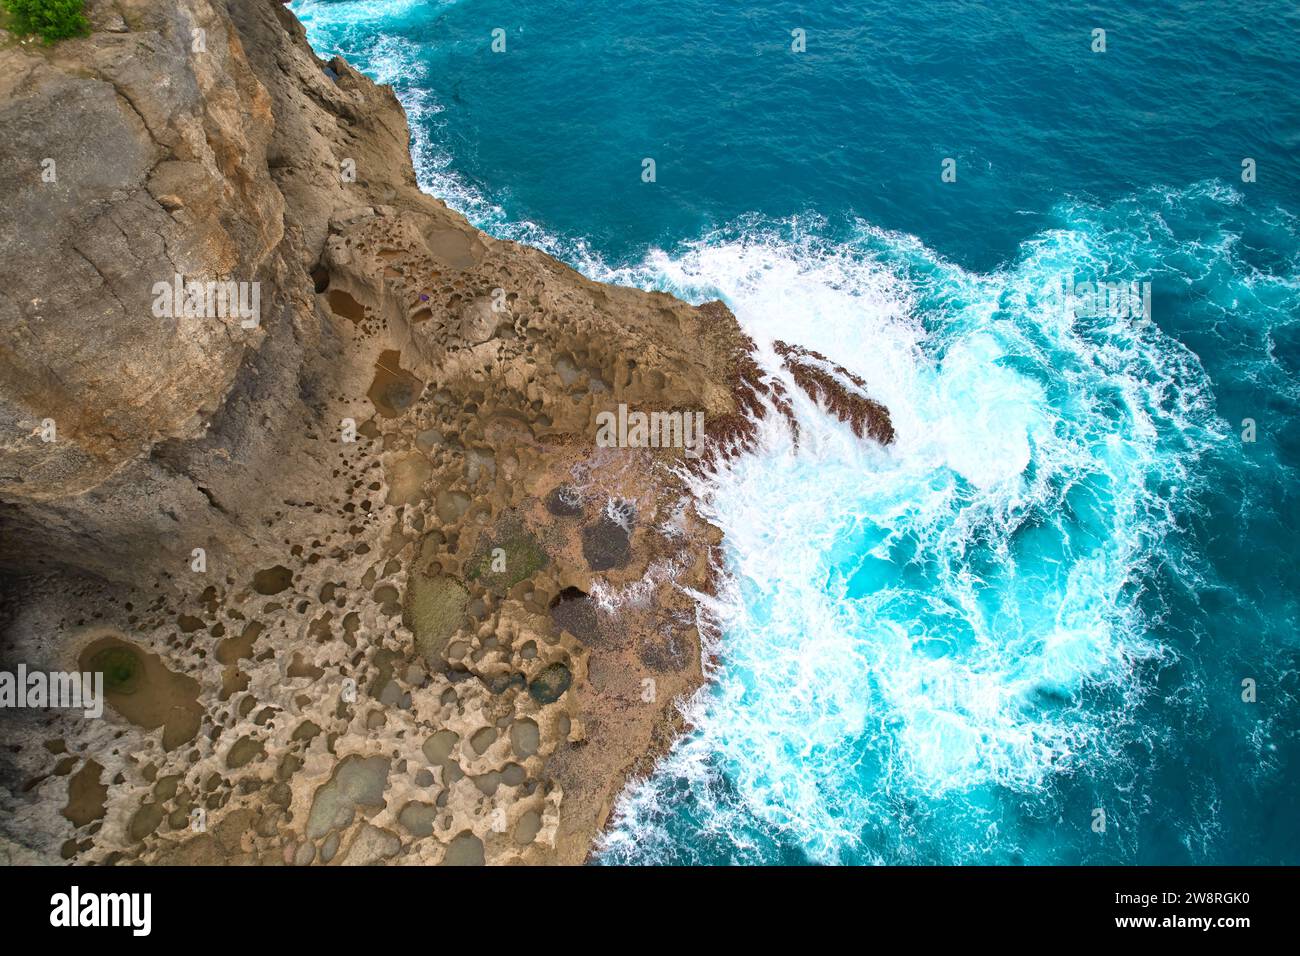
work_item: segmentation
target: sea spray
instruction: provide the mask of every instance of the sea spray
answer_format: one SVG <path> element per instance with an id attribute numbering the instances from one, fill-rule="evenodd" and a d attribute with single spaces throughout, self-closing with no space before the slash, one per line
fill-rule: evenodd
<path id="1" fill-rule="evenodd" d="M 690 714 L 697 729 L 674 749 L 653 777 L 628 790 L 604 848 L 608 861 L 693 859 L 689 833 L 709 835 L 704 859 L 923 862 L 1004 861 L 1041 851 L 1018 832 L 1026 819 L 1061 811 L 1060 784 L 1078 776 L 1123 780 L 1136 715 L 1176 650 L 1161 643 L 1140 603 L 1144 584 L 1187 502 L 1198 456 L 1225 438 L 1198 360 L 1141 311 L 1066 316 L 1046 290 L 1068 261 L 1133 272 L 1169 250 L 1120 248 L 1100 209 L 1087 228 L 1029 241 L 1023 258 L 999 273 L 979 276 L 943 261 L 910 239 L 866 227 L 856 245 L 764 234 L 696 245 L 684 258 L 656 262 L 666 287 L 720 292 L 759 344 L 783 337 L 827 353 L 864 378 L 894 417 L 898 438 L 889 449 L 864 444 L 807 400 L 797 400 L 800 447 L 768 430 L 765 445 L 716 477 L 705 512 L 725 532 L 729 579 L 720 603 L 722 665 Z"/>

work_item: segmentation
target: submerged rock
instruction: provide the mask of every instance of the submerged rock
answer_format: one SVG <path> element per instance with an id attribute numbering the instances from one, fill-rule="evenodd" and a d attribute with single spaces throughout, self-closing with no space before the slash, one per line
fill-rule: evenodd
<path id="1" fill-rule="evenodd" d="M 379 756 L 366 758 L 354 755 L 345 758 L 338 763 L 330 780 L 318 789 L 312 804 L 306 827 L 306 836 L 315 841 L 335 829 L 343 829 L 349 826 L 359 808 L 377 809 L 385 806 L 383 794 L 387 786 L 391 763 L 388 759 Z"/>
<path id="2" fill-rule="evenodd" d="M 277 594 L 287 589 L 292 581 L 292 571 L 281 564 L 255 572 L 253 579 L 253 588 L 257 593 L 268 596 Z"/>
<path id="3" fill-rule="evenodd" d="M 408 802 L 399 813 L 399 822 L 407 832 L 416 837 L 426 837 L 432 834 L 434 821 L 438 812 L 436 807 L 430 804 L 419 802 Z"/>
<path id="4" fill-rule="evenodd" d="M 105 813 L 105 800 L 109 788 L 100 780 L 104 769 L 96 760 L 88 760 L 79 771 L 69 779 L 68 790 L 68 802 L 62 812 L 77 828 L 103 817 Z"/>
<path id="5" fill-rule="evenodd" d="M 463 586 L 455 579 L 442 575 L 427 576 L 418 572 L 412 574 L 408 582 L 403 617 L 403 621 L 415 635 L 416 650 L 431 664 L 439 662 L 450 638 L 466 619 L 468 594 Z"/>
<path id="6" fill-rule="evenodd" d="M 585 644 L 610 643 L 602 628 L 595 604 L 587 594 L 576 588 L 565 588 L 552 602 L 550 609 L 552 619 L 557 628 L 572 634 Z"/>
<path id="7" fill-rule="evenodd" d="M 471 832 L 466 831 L 456 836 L 448 846 L 442 864 L 446 866 L 483 866 L 485 861 L 483 845 L 481 840 Z"/>
<path id="8" fill-rule="evenodd" d="M 468 581 L 476 581 L 498 594 L 504 594 L 517 584 L 531 577 L 548 563 L 548 557 L 534 534 L 525 527 L 517 515 L 511 515 L 501 521 L 489 536 L 485 538 L 468 561 L 465 575 Z"/>
<path id="9" fill-rule="evenodd" d="M 546 505 L 549 512 L 553 515 L 564 517 L 579 517 L 584 513 L 583 498 L 581 492 L 569 485 L 560 485 L 551 491 L 546 498 Z"/>
<path id="10" fill-rule="evenodd" d="M 603 515 L 598 521 L 585 527 L 582 532 L 582 550 L 589 567 L 592 571 L 603 571 L 622 568 L 629 563 L 631 556 L 631 534 L 630 529 L 608 515 Z"/>
<path id="11" fill-rule="evenodd" d="M 159 657 L 123 640 L 115 634 L 109 633 L 94 640 L 81 652 L 79 670 L 104 673 L 104 695 L 109 706 L 135 725 L 148 730 L 162 728 L 162 744 L 165 750 L 173 750 L 193 740 L 201 725 L 203 709 L 198 700 L 200 685 L 194 678 L 171 671 Z"/>
<path id="12" fill-rule="evenodd" d="M 531 697 L 542 705 L 553 703 L 559 699 L 569 688 L 572 682 L 572 674 L 569 668 L 561 663 L 553 663 L 542 669 L 534 679 L 528 684 L 528 691 Z"/>

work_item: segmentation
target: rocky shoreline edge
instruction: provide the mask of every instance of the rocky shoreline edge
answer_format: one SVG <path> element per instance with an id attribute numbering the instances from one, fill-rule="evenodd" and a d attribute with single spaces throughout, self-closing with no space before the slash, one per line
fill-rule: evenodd
<path id="1" fill-rule="evenodd" d="M 719 571 L 721 534 L 697 513 L 687 478 L 753 445 L 756 417 L 777 412 L 796 425 L 785 385 L 756 364 L 753 345 L 721 302 L 692 307 L 667 295 L 594 283 L 537 250 L 488 237 L 416 186 L 401 105 L 341 59 L 317 59 L 295 17 L 275 0 L 90 0 L 91 36 L 44 48 L 0 35 L 1 190 L 12 198 L 0 240 L 0 566 L 4 590 L 0 670 L 103 671 L 108 705 L 101 720 L 50 709 L 0 709 L 0 860 L 17 863 L 568 864 L 585 862 L 629 776 L 645 774 L 683 729 L 680 704 L 702 686 L 701 631 L 710 627 L 698 604 Z M 888 413 L 830 359 L 781 345 L 789 380 L 872 440 L 891 440 Z M 679 447 L 601 447 L 598 417 L 622 406 L 649 414 L 703 414 L 707 444 L 698 458 Z M 259 313 L 251 324 L 220 315 L 159 314 L 157 285 L 178 278 L 255 283 Z"/>

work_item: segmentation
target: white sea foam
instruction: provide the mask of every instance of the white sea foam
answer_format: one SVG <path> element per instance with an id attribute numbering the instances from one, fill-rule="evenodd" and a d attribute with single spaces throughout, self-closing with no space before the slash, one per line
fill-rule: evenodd
<path id="1" fill-rule="evenodd" d="M 614 858 L 634 843 L 650 859 L 664 821 L 662 780 L 689 780 L 696 817 L 743 859 L 759 828 L 820 861 L 878 854 L 884 842 L 870 837 L 883 820 L 900 820 L 897 800 L 953 801 L 996 831 L 998 793 L 1033 793 L 1086 761 L 1121 761 L 1117 730 L 1146 691 L 1143 663 L 1164 656 L 1137 608 L 1138 584 L 1174 521 L 1189 458 L 1213 437 L 1207 383 L 1195 357 L 1140 316 L 1082 324 L 1039 293 L 1065 267 L 1123 270 L 1107 237 L 1063 232 L 1029 243 L 1020 261 L 993 275 L 972 275 L 926 251 L 916 240 L 863 227 L 860 243 L 838 245 L 759 232 L 720 242 L 713 236 L 675 257 L 659 254 L 621 276 L 700 298 L 721 294 L 756 341 L 771 372 L 780 375 L 769 343 L 779 338 L 816 349 L 863 377 L 892 414 L 898 439 L 888 450 L 869 447 L 795 391 L 801 434 L 797 452 L 773 417 L 758 453 L 741 458 L 715 479 L 705 512 L 725 532 L 729 578 L 713 608 L 723 635 L 715 683 L 690 704 L 695 733 L 679 743 L 651 780 L 629 787 L 606 845 Z"/>

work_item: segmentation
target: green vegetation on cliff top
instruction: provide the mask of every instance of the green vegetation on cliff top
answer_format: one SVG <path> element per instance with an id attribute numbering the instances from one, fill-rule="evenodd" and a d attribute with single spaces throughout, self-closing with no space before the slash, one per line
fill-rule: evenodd
<path id="1" fill-rule="evenodd" d="M 0 5 L 8 15 L 2 24 L 13 33 L 21 35 L 35 34 L 47 43 L 52 43 L 62 39 L 84 35 L 89 32 L 89 23 L 84 14 L 84 0 L 0 0 Z"/>

